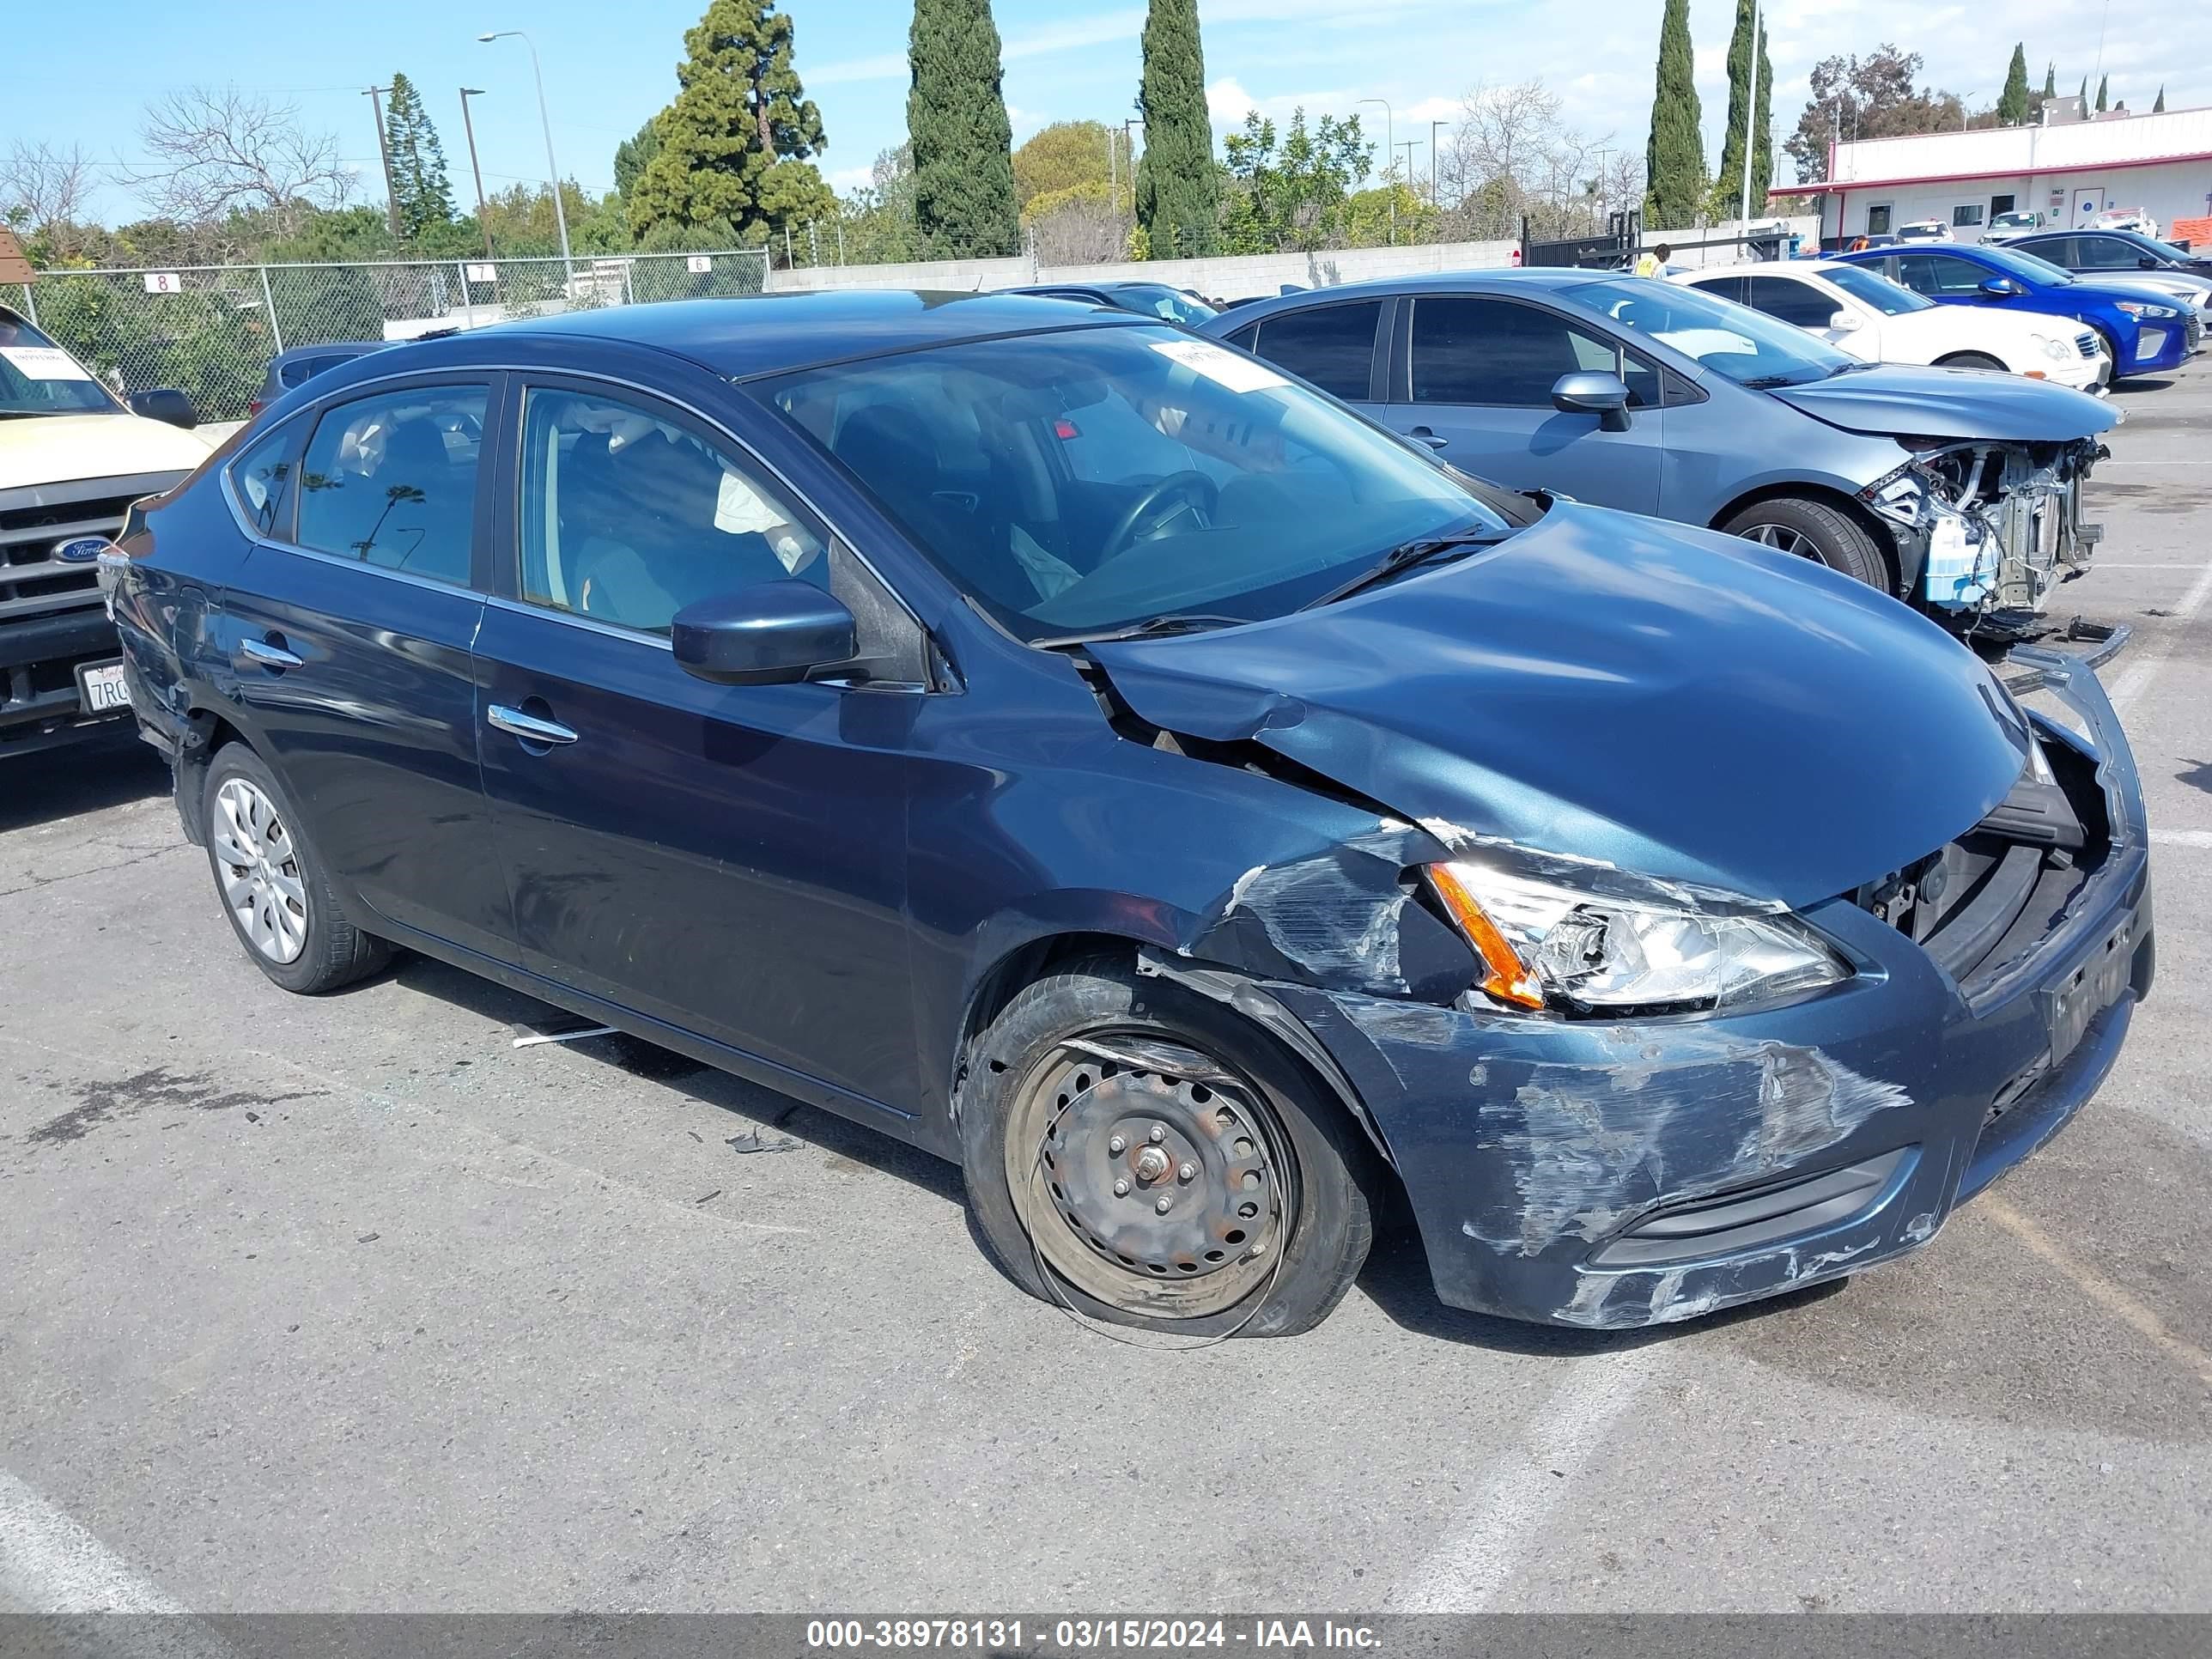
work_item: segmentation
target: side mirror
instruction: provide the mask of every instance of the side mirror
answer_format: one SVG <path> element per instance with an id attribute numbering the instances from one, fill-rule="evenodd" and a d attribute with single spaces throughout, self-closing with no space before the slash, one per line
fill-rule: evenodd
<path id="1" fill-rule="evenodd" d="M 1601 428 L 1609 431 L 1628 430 L 1631 422 L 1627 406 L 1629 393 L 1625 383 L 1613 374 L 1582 370 L 1562 375 L 1552 389 L 1553 406 L 1564 412 L 1598 414 Z"/>
<path id="2" fill-rule="evenodd" d="M 1827 325 L 1830 331 L 1837 332 L 1849 332 L 1856 331 L 1863 325 L 1863 319 L 1856 313 L 1847 310 L 1838 309 L 1832 314 Z"/>
<path id="3" fill-rule="evenodd" d="M 687 606 L 672 619 L 672 646 L 677 664 L 696 677 L 716 684 L 738 685 L 801 682 L 814 670 L 852 661 L 858 651 L 854 617 L 834 597 L 811 584 L 793 579 L 770 581 Z"/>
<path id="4" fill-rule="evenodd" d="M 1979 283 L 1978 291 L 1984 298 L 2006 299 L 2027 292 L 2023 285 L 2007 276 L 1995 276 L 1985 279 Z"/>
<path id="5" fill-rule="evenodd" d="M 198 425 L 197 415 L 190 398 L 181 391 L 173 388 L 160 388 L 128 394 L 127 405 L 134 414 L 189 430 Z"/>

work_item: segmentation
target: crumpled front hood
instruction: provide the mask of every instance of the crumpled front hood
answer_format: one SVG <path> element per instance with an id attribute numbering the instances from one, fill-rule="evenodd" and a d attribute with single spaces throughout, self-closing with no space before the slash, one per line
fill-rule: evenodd
<path id="1" fill-rule="evenodd" d="M 199 465 L 210 455 L 210 445 L 193 432 L 127 413 L 33 416 L 0 420 L 0 489 L 102 477 L 132 477 L 161 471 L 181 475 Z"/>
<path id="2" fill-rule="evenodd" d="M 2106 404 L 2085 393 L 2051 383 L 1978 370 L 1884 366 L 1845 373 L 1808 385 L 1775 388 L 1771 395 L 1829 424 L 1854 432 L 1881 434 L 2053 442 L 2091 437 L 2114 426 L 2118 417 Z"/>
<path id="3" fill-rule="evenodd" d="M 1214 634 L 1091 646 L 1120 695 L 1147 722 L 1201 738 L 1257 741 L 1410 819 L 1659 878 L 1802 907 L 1838 894 L 1933 851 L 1984 817 L 2019 777 L 2027 750 L 1988 672 L 1967 650 L 1899 604 L 1824 568 L 1717 534 L 1563 502 L 1504 544 L 1326 607 Z"/>

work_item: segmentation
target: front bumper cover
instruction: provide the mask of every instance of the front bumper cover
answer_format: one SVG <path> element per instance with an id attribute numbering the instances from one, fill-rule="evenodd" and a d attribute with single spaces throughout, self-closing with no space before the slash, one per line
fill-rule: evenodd
<path id="1" fill-rule="evenodd" d="M 1805 913 L 1856 962 L 1856 977 L 1828 994 L 1753 1012 L 1603 1022 L 1528 1018 L 1279 983 L 1264 988 L 1304 1024 L 1352 1088 L 1405 1184 L 1443 1302 L 1526 1320 L 1613 1329 L 1682 1318 L 1847 1273 L 1909 1252 L 1931 1237 L 1954 1207 L 2046 1141 L 2088 1100 L 2111 1068 L 2154 969 L 2149 875 L 2140 781 L 2116 716 L 2093 673 L 2057 653 L 2026 653 L 2089 729 L 2086 738 L 2041 720 L 2045 742 L 2074 744 L 2094 761 L 2112 830 L 2106 857 L 2034 948 L 1965 992 L 1911 940 L 1844 898 Z"/>

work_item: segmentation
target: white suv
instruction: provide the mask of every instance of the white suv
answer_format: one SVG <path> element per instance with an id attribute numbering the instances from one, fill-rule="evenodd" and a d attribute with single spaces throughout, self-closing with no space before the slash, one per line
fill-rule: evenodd
<path id="1" fill-rule="evenodd" d="M 1937 304 L 1862 265 L 1834 260 L 1792 260 L 1742 264 L 1677 276 L 1669 279 L 1742 304 L 1814 333 L 1839 349 L 1870 362 L 2006 371 L 2085 391 L 2097 391 L 2110 378 L 2112 366 L 2092 331 L 2062 317 Z"/>

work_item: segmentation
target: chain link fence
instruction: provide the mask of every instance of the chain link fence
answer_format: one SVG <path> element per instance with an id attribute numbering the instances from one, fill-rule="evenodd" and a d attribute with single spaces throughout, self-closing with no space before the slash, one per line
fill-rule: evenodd
<path id="1" fill-rule="evenodd" d="M 172 386 L 186 392 L 203 422 L 241 419 L 264 384 L 270 359 L 287 349 L 340 342 L 410 338 L 429 331 L 626 304 L 758 294 L 765 285 L 767 254 L 757 249 L 709 252 L 462 260 L 51 271 L 20 290 L 26 315 L 120 393 Z"/>

